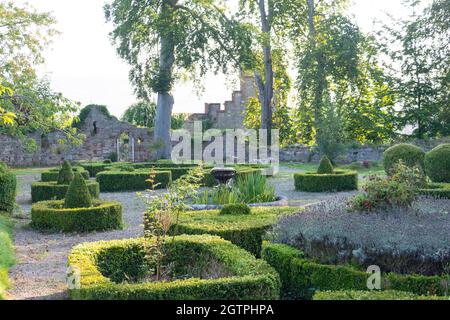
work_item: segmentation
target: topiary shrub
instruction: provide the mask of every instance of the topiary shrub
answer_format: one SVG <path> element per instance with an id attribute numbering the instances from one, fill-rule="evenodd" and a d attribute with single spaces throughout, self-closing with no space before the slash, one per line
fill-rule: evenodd
<path id="1" fill-rule="evenodd" d="M 122 205 L 118 202 L 110 202 L 94 200 L 91 207 L 85 208 L 65 208 L 64 200 L 55 200 L 51 201 L 43 201 L 33 204 L 31 212 L 32 224 L 34 228 L 45 230 L 67 232 L 82 232 L 101 231 L 117 229 L 122 229 L 123 225 L 122 214 Z"/>
<path id="2" fill-rule="evenodd" d="M 317 172 L 319 174 L 332 174 L 333 172 L 333 167 L 331 163 L 331 162 L 327 156 L 323 156 L 320 162 Z"/>
<path id="3" fill-rule="evenodd" d="M 110 159 L 106 159 L 102 162 L 106 164 L 111 164 L 113 161 Z"/>
<path id="4" fill-rule="evenodd" d="M 71 166 L 69 162 L 67 160 L 63 163 L 62 167 L 59 172 L 57 183 L 61 185 L 69 185 L 72 181 L 74 177 L 74 174 Z"/>
<path id="5" fill-rule="evenodd" d="M 56 181 L 51 181 L 49 182 L 33 182 L 31 186 L 31 192 L 32 202 L 35 202 L 49 200 L 57 200 L 64 199 L 67 193 L 69 185 L 58 185 Z M 92 198 L 99 198 L 100 191 L 99 184 L 94 181 L 88 181 L 87 179 L 86 183 Z"/>
<path id="6" fill-rule="evenodd" d="M 16 177 L 13 173 L 9 171 L 8 167 L 4 164 L 0 163 L 0 212 L 2 211 L 7 213 L 11 213 L 14 209 L 15 205 L 17 182 Z"/>
<path id="7" fill-rule="evenodd" d="M 338 170 L 334 170 L 333 174 L 321 174 L 308 172 L 304 173 L 300 173 L 294 174 L 294 178 L 295 188 L 297 191 L 310 192 L 338 192 L 343 191 L 358 190 L 358 176 L 357 172 L 352 171 Z"/>
<path id="8" fill-rule="evenodd" d="M 249 253 L 242 249 L 221 238 L 207 235 L 192 236 L 184 235 L 178 236 L 163 245 L 171 247 L 171 254 L 166 257 L 165 264 L 172 265 L 166 281 L 144 281 L 154 275 L 154 263 L 148 261 L 146 247 L 153 244 L 144 239 L 117 240 L 105 242 L 85 243 L 74 247 L 68 258 L 68 266 L 79 271 L 80 279 L 80 284 L 79 288 L 69 290 L 70 298 L 77 300 L 254 300 L 264 300 L 279 299 L 280 282 L 278 274 L 265 261 L 257 259 Z"/>
<path id="9" fill-rule="evenodd" d="M 87 208 L 92 206 L 92 199 L 87 186 L 83 177 L 78 173 L 76 173 L 74 178 L 69 187 L 67 193 L 65 197 L 64 208 Z"/>
<path id="10" fill-rule="evenodd" d="M 410 144 L 397 144 L 387 149 L 384 153 L 384 167 L 387 174 L 391 174 L 391 171 L 396 164 L 401 160 L 402 160 L 405 165 L 409 167 L 420 167 L 423 171 L 424 165 L 424 159 L 425 155 L 424 151 L 420 148 L 414 145 Z"/>
<path id="11" fill-rule="evenodd" d="M 440 145 L 429 152 L 425 156 L 425 171 L 428 176 L 433 182 L 440 183 L 450 183 L 450 143 Z"/>
<path id="12" fill-rule="evenodd" d="M 41 174 L 41 182 L 57 181 L 59 176 L 59 173 L 60 169 L 51 169 L 47 171 L 43 171 Z M 85 180 L 89 180 L 89 172 L 84 169 L 85 168 L 79 167 L 73 167 L 72 169 L 73 173 L 78 172 L 82 175 Z"/>
<path id="13" fill-rule="evenodd" d="M 225 204 L 220 211 L 220 214 L 223 215 L 244 215 L 251 214 L 251 210 L 249 206 L 246 204 Z"/>
<path id="14" fill-rule="evenodd" d="M 233 243 L 247 250 L 256 256 L 260 256 L 262 240 L 267 231 L 277 222 L 280 217 L 293 214 L 299 211 L 299 208 L 279 207 L 259 207 L 251 209 L 251 214 L 238 215 L 230 214 L 222 215 L 220 210 L 191 211 L 185 212 L 180 216 L 178 225 L 173 225 L 170 230 L 170 234 L 207 234 L 216 235 Z"/>

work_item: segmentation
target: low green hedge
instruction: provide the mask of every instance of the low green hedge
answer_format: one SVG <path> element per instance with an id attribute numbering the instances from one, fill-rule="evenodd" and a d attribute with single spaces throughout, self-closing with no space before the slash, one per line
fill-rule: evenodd
<path id="1" fill-rule="evenodd" d="M 154 269 L 152 265 L 148 266 L 144 245 L 146 240 L 140 239 L 119 240 L 106 242 L 86 243 L 74 247 L 68 259 L 68 266 L 80 274 L 80 287 L 69 290 L 70 298 L 78 300 L 231 300 L 275 299 L 279 298 L 279 277 L 273 268 L 264 261 L 258 260 L 250 254 L 229 242 L 218 237 L 204 235 L 200 236 L 193 236 L 183 235 L 167 242 L 171 249 L 164 262 L 171 265 L 171 281 L 154 282 L 150 281 L 144 282 L 138 281 L 149 277 L 149 270 Z M 211 270 L 211 262 L 215 267 Z"/>
<path id="2" fill-rule="evenodd" d="M 302 252 L 290 246 L 265 242 L 262 251 L 262 258 L 277 270 L 280 275 L 282 286 L 281 293 L 283 297 L 293 299 L 311 299 L 316 291 L 367 290 L 367 280 L 370 274 L 356 269 L 350 266 L 320 264 L 304 257 Z M 382 290 L 395 290 L 409 292 L 420 295 L 437 295 L 442 296 L 446 294 L 446 290 L 443 284 L 446 278 L 438 276 L 406 275 L 401 275 L 391 273 L 382 275 Z"/>
<path id="3" fill-rule="evenodd" d="M 349 290 L 345 291 L 334 291 L 316 292 L 312 300 L 449 300 L 449 297 L 430 296 L 416 295 L 408 292 L 396 291 L 392 290 L 384 291 L 358 291 Z"/>
<path id="4" fill-rule="evenodd" d="M 138 191 L 142 191 L 150 188 L 151 186 L 147 180 L 149 179 L 149 170 L 138 170 L 133 172 L 121 171 L 105 171 L 97 174 L 96 179 L 100 186 L 100 190 L 103 192 Z M 157 188 L 166 188 L 172 180 L 171 171 L 156 171 L 155 182 L 159 184 Z"/>
<path id="5" fill-rule="evenodd" d="M 193 211 L 185 212 L 180 216 L 179 223 L 176 227 L 172 226 L 170 232 L 178 234 L 209 234 L 219 236 L 247 250 L 256 256 L 260 256 L 263 237 L 270 228 L 277 222 L 279 217 L 286 214 L 292 214 L 298 212 L 299 208 L 277 207 L 261 207 L 251 209 L 251 214 L 240 214 L 224 215 L 218 210 Z"/>
<path id="6" fill-rule="evenodd" d="M 0 211 L 0 300 L 5 299 L 5 293 L 9 286 L 8 273 L 9 268 L 15 264 L 15 259 L 13 246 L 12 235 L 14 223 L 12 220 L 5 216 L 2 216 Z"/>
<path id="7" fill-rule="evenodd" d="M 15 205 L 16 195 L 17 182 L 16 177 L 13 173 L 6 169 L 4 171 L 0 169 L 0 210 L 5 212 L 10 213 L 14 210 Z"/>
<path id="8" fill-rule="evenodd" d="M 98 162 L 85 162 L 83 163 L 79 163 L 79 165 L 89 172 L 91 178 L 92 177 L 96 177 L 97 174 L 101 172 L 105 171 L 112 167 L 123 165 L 127 165 L 127 164 L 131 165 L 131 163 L 125 162 L 110 163 Z"/>
<path id="9" fill-rule="evenodd" d="M 441 198 L 446 198 L 450 199 L 450 183 L 431 183 L 427 186 L 428 187 L 423 189 L 419 189 L 419 193 L 423 195 L 427 195 L 436 197 Z"/>
<path id="10" fill-rule="evenodd" d="M 358 176 L 357 172 L 340 170 L 335 170 L 333 174 L 319 174 L 314 172 L 298 173 L 294 174 L 295 189 L 299 191 L 310 192 L 334 192 L 343 191 L 358 190 Z"/>
<path id="11" fill-rule="evenodd" d="M 31 189 L 32 203 L 36 202 L 48 200 L 57 200 L 64 199 L 68 189 L 69 185 L 59 185 L 53 181 L 48 182 L 35 182 L 31 184 Z M 92 197 L 95 198 L 99 198 L 100 191 L 98 182 L 92 181 L 86 181 L 87 186 Z"/>
<path id="12" fill-rule="evenodd" d="M 51 169 L 41 173 L 41 181 L 43 182 L 56 181 L 58 180 L 59 172 L 60 169 Z M 89 178 L 89 172 L 82 168 L 83 167 L 75 168 L 77 167 L 73 168 L 73 173 L 78 172 L 82 175 L 84 179 L 88 180 Z"/>
<path id="13" fill-rule="evenodd" d="M 38 229 L 46 229 L 55 231 L 70 232 L 81 232 L 100 231 L 116 229 L 120 229 L 123 227 L 122 212 L 122 205 L 118 202 L 108 202 L 95 200 L 92 207 L 70 209 L 64 208 L 64 200 L 55 200 L 53 201 L 44 201 L 33 204 L 31 212 L 32 226 Z"/>

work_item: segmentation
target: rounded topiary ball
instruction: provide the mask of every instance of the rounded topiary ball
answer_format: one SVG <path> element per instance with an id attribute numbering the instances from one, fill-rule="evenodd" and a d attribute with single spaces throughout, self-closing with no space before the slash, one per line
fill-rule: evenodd
<path id="1" fill-rule="evenodd" d="M 424 165 L 424 158 L 425 154 L 423 150 L 415 145 L 409 144 L 397 144 L 387 149 L 384 153 L 384 167 L 387 174 L 390 174 L 394 166 L 401 161 L 408 167 L 418 167 L 423 169 Z"/>
<path id="2" fill-rule="evenodd" d="M 220 214 L 223 215 L 238 215 L 251 214 L 251 210 L 249 206 L 246 204 L 226 204 L 228 205 L 224 205 L 220 211 Z"/>
<path id="3" fill-rule="evenodd" d="M 327 156 L 323 156 L 320 162 L 317 172 L 319 174 L 332 174 L 333 172 L 333 167 L 331 162 Z"/>
<path id="4" fill-rule="evenodd" d="M 92 199 L 86 183 L 84 179 L 80 173 L 76 173 L 73 180 L 70 184 L 65 197 L 64 206 L 66 208 L 86 208 L 92 206 Z"/>
<path id="5" fill-rule="evenodd" d="M 433 182 L 445 182 L 450 183 L 450 143 L 440 145 L 429 152 L 425 156 L 425 172 L 430 178 Z"/>
<path id="6" fill-rule="evenodd" d="M 66 185 L 70 184 L 74 178 L 74 174 L 71 166 L 69 162 L 66 159 L 63 164 L 61 169 L 60 169 L 58 177 L 57 184 Z"/>

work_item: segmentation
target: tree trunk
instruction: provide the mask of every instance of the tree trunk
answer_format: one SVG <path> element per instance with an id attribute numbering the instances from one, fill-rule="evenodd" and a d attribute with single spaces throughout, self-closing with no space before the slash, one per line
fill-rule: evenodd
<path id="1" fill-rule="evenodd" d="M 171 121 L 174 99 L 170 91 L 173 74 L 174 57 L 174 45 L 170 33 L 161 36 L 160 41 L 159 77 L 160 82 L 164 84 L 158 93 L 156 113 L 155 119 L 154 140 L 158 147 L 156 153 L 157 158 L 170 159 L 171 155 L 171 140 L 170 135 L 171 125 Z M 171 10 L 171 7 L 162 5 L 162 10 Z"/>
<path id="2" fill-rule="evenodd" d="M 273 4 L 271 0 L 268 1 L 268 7 L 266 11 L 265 0 L 259 0 L 259 6 L 261 22 L 261 30 L 266 36 L 265 42 L 263 45 L 264 67 L 264 80 L 263 82 L 260 76 L 257 80 L 258 88 L 260 92 L 261 114 L 261 128 L 269 130 L 269 134 L 272 127 L 272 113 L 273 85 L 274 78 L 273 74 L 272 57 L 271 46 L 270 42 L 271 32 L 272 8 Z"/>

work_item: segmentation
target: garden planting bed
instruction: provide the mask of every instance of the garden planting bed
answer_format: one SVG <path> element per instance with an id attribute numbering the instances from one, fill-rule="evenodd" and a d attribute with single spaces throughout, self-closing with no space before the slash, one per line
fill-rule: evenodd
<path id="1" fill-rule="evenodd" d="M 171 228 L 171 232 L 176 231 L 177 234 L 209 234 L 219 236 L 247 250 L 256 256 L 260 255 L 263 237 L 268 230 L 277 222 L 280 217 L 298 212 L 299 208 L 281 207 L 276 207 L 270 208 L 252 208 L 250 214 L 221 214 L 220 210 L 192 211 L 185 212 L 180 216 L 178 226 L 176 228 Z"/>
<path id="2" fill-rule="evenodd" d="M 35 182 L 31 184 L 31 197 L 33 203 L 41 201 L 52 200 L 59 200 L 64 198 L 67 192 L 69 185 L 67 184 L 58 184 L 54 181 L 47 182 Z M 99 198 L 100 191 L 99 184 L 94 181 L 86 181 L 86 184 L 90 193 L 93 198 Z"/>
<path id="3" fill-rule="evenodd" d="M 95 200 L 92 207 L 80 208 L 64 208 L 64 200 L 55 200 L 53 201 L 44 201 L 36 203 L 32 206 L 31 213 L 32 226 L 38 229 L 67 232 L 80 232 L 101 231 L 119 229 L 123 228 L 122 211 L 122 206 L 119 202 L 111 201 L 112 202 Z"/>
<path id="4" fill-rule="evenodd" d="M 279 294 L 279 276 L 264 260 L 258 260 L 249 253 L 225 240 L 214 236 L 190 236 L 184 235 L 175 237 L 173 244 L 169 239 L 166 245 L 171 247 L 171 254 L 166 256 L 164 264 L 170 266 L 164 281 L 155 281 L 151 271 L 154 267 L 146 260 L 145 239 L 120 240 L 107 242 L 85 243 L 75 247 L 69 256 L 68 261 L 69 267 L 79 273 L 80 279 L 79 287 L 69 290 L 71 299 L 99 300 L 180 300 L 187 299 L 210 300 L 214 299 L 227 300 L 277 299 Z"/>

